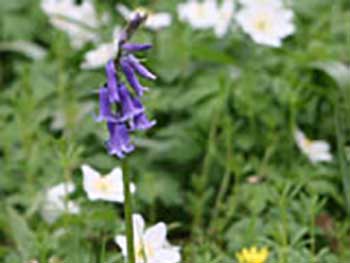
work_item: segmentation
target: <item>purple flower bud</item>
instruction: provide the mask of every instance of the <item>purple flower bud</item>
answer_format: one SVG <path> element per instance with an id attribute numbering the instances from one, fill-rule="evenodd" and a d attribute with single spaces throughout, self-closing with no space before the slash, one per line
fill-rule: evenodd
<path id="1" fill-rule="evenodd" d="M 111 122 L 116 122 L 118 121 L 116 115 L 113 115 L 111 108 L 111 104 L 109 96 L 109 92 L 107 88 L 104 87 L 99 89 L 99 115 L 96 119 L 96 121 L 100 122 L 105 120 Z"/>
<path id="2" fill-rule="evenodd" d="M 124 84 L 121 84 L 119 88 L 119 92 L 121 100 L 122 112 L 121 121 L 126 121 L 132 119 L 136 116 L 143 112 L 144 112 L 144 108 L 140 101 L 136 98 L 133 98 Z"/>
<path id="3" fill-rule="evenodd" d="M 135 91 L 137 95 L 138 96 L 142 96 L 144 92 L 148 90 L 148 88 L 142 86 L 139 81 L 135 73 L 133 68 L 131 67 L 126 59 L 121 59 L 121 61 L 120 61 L 122 69 L 127 79 L 131 86 Z"/>
<path id="4" fill-rule="evenodd" d="M 132 18 L 130 22 L 130 29 L 132 30 L 136 30 L 140 25 L 140 24 L 148 17 L 140 13 L 136 13 Z"/>
<path id="5" fill-rule="evenodd" d="M 126 153 L 129 153 L 133 151 L 135 147 L 131 144 L 130 139 L 128 132 L 128 130 L 125 124 L 121 124 L 109 122 L 107 123 L 110 136 L 110 137 L 106 144 L 109 154 L 119 156 L 117 157 L 122 158 L 124 157 Z"/>
<path id="6" fill-rule="evenodd" d="M 151 80 L 155 80 L 156 78 L 156 76 L 152 73 L 144 66 L 142 65 L 136 57 L 130 54 L 127 58 L 129 64 L 139 75 L 143 77 Z"/>
<path id="7" fill-rule="evenodd" d="M 135 130 L 141 130 L 141 131 L 149 129 L 155 125 L 156 123 L 156 121 L 155 120 L 151 121 L 148 120 L 147 116 L 143 113 L 142 113 L 138 115 L 130 122 L 130 128 L 132 131 Z"/>
<path id="8" fill-rule="evenodd" d="M 152 48 L 152 45 L 150 44 L 146 44 L 130 43 L 126 43 L 122 45 L 122 49 L 129 52 L 135 52 L 148 50 L 148 49 Z"/>
<path id="9" fill-rule="evenodd" d="M 107 83 L 107 87 L 109 92 L 109 98 L 111 102 L 119 102 L 120 100 L 117 88 L 118 86 L 118 84 L 114 62 L 113 60 L 109 60 L 106 66 Z"/>

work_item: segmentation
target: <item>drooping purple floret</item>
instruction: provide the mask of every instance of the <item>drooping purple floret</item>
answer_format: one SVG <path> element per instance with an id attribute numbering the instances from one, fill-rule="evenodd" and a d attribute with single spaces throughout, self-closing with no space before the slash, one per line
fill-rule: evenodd
<path id="1" fill-rule="evenodd" d="M 121 121 L 126 121 L 132 119 L 136 116 L 143 112 L 144 112 L 144 108 L 140 101 L 136 98 L 132 97 L 132 96 L 124 84 L 121 84 L 119 88 L 119 92 L 121 100 L 122 114 Z"/>
<path id="2" fill-rule="evenodd" d="M 142 86 L 139 81 L 136 75 L 134 70 L 131 66 L 126 58 L 122 58 L 120 63 L 123 71 L 129 83 L 134 90 L 136 92 L 137 96 L 142 96 L 144 92 L 148 90 L 148 88 Z"/>
<path id="3" fill-rule="evenodd" d="M 134 118 L 130 123 L 130 129 L 133 130 L 138 130 L 142 131 L 147 130 L 154 126 L 156 123 L 156 121 L 155 120 L 149 121 L 147 117 L 144 113 L 142 113 L 138 115 L 134 117 Z"/>
<path id="4" fill-rule="evenodd" d="M 104 87 L 103 87 L 99 89 L 99 115 L 96 119 L 96 121 L 101 122 L 101 121 L 118 122 L 117 117 L 116 115 L 112 113 L 112 107 L 110 99 L 110 95 L 108 89 Z"/>
<path id="5" fill-rule="evenodd" d="M 117 79 L 115 66 L 113 60 L 109 60 L 106 66 L 107 85 L 108 90 L 110 94 L 110 96 L 109 97 L 111 102 L 119 102 L 120 100 L 118 92 L 118 81 Z"/>
<path id="6" fill-rule="evenodd" d="M 142 65 L 136 57 L 130 54 L 127 58 L 129 64 L 139 75 L 143 77 L 151 80 L 155 80 L 156 78 L 157 77 L 144 66 Z"/>
<path id="7" fill-rule="evenodd" d="M 152 48 L 152 46 L 151 44 L 147 44 L 131 43 L 126 43 L 122 45 L 122 49 L 129 52 L 135 52 L 144 51 L 148 50 Z"/>
<path id="8" fill-rule="evenodd" d="M 107 147 L 109 154 L 118 156 L 120 158 L 124 158 L 125 154 L 129 153 L 133 151 L 135 147 L 131 143 L 128 131 L 126 124 L 124 124 L 108 122 L 109 123 L 107 123 L 110 136 L 109 140 L 107 142 Z"/>

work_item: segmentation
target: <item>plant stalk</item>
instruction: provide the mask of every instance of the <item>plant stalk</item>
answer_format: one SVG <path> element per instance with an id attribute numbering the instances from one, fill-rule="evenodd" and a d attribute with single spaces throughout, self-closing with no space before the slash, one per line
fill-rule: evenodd
<path id="1" fill-rule="evenodd" d="M 135 263 L 135 259 L 134 238 L 133 228 L 132 215 L 132 202 L 130 188 L 130 179 L 129 168 L 127 160 L 123 160 L 122 164 L 123 176 L 123 181 L 125 200 L 124 206 L 125 222 L 126 226 L 127 248 L 127 263 Z"/>

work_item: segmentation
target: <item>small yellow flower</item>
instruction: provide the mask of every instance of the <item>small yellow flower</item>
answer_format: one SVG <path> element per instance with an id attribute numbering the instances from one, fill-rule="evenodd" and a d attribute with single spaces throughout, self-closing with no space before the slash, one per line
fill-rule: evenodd
<path id="1" fill-rule="evenodd" d="M 242 250 L 236 254 L 236 258 L 237 258 L 239 263 L 265 263 L 269 255 L 269 252 L 267 248 L 266 247 L 264 248 L 258 249 L 254 246 L 248 249 L 246 248 Z"/>

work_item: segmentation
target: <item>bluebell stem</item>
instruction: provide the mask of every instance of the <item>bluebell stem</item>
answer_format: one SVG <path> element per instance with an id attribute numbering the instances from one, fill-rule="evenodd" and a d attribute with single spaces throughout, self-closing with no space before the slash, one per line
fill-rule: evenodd
<path id="1" fill-rule="evenodd" d="M 109 133 L 109 138 L 106 143 L 106 147 L 109 153 L 116 156 L 121 159 L 133 151 L 135 147 L 131 142 L 130 133 L 136 130 L 147 130 L 155 125 L 156 121 L 149 121 L 145 113 L 145 109 L 141 102 L 140 98 L 148 89 L 142 86 L 138 79 L 137 74 L 148 79 L 153 80 L 157 77 L 144 66 L 140 62 L 132 53 L 148 50 L 152 47 L 150 44 L 141 44 L 129 43 L 129 40 L 138 28 L 146 19 L 147 15 L 136 14 L 131 20 L 127 26 L 121 33 L 119 39 L 119 51 L 115 60 L 111 60 L 107 63 L 106 68 L 107 84 L 99 90 L 100 111 L 97 121 L 106 121 Z M 127 263 L 135 263 L 135 255 L 133 234 L 132 211 L 132 203 L 130 189 L 130 177 L 127 161 L 124 159 L 122 163 L 125 203 L 124 207 L 127 242 Z M 122 80 L 123 74 L 132 89 L 130 91 Z M 118 75 L 120 68 L 122 74 Z"/>

